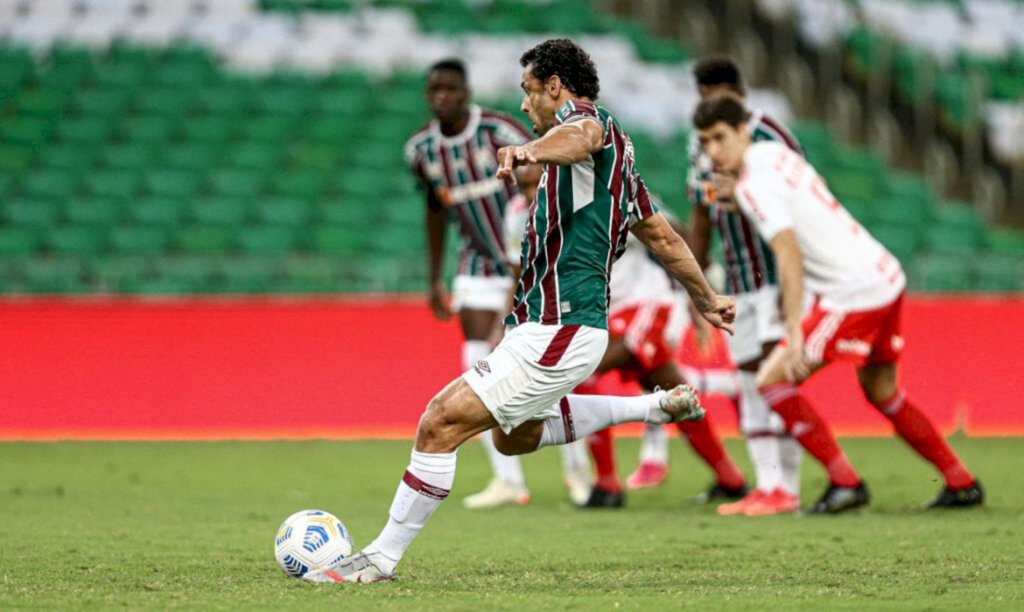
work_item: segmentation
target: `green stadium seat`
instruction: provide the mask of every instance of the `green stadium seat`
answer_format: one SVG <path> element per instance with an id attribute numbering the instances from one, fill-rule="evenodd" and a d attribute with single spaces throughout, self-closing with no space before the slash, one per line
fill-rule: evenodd
<path id="1" fill-rule="evenodd" d="M 327 116 L 316 119 L 309 124 L 305 136 L 314 142 L 338 146 L 350 141 L 359 129 L 358 124 L 348 117 L 332 116 Z"/>
<path id="2" fill-rule="evenodd" d="M 259 202 L 256 208 L 256 218 L 264 224 L 296 228 L 303 227 L 310 222 L 313 215 L 313 204 L 306 200 L 295 198 L 271 198 Z"/>
<path id="3" fill-rule="evenodd" d="M 157 147 L 150 143 L 127 143 L 106 148 L 99 161 L 108 168 L 126 170 L 141 173 L 147 170 L 152 166 L 157 154 Z"/>
<path id="4" fill-rule="evenodd" d="M 41 89 L 30 91 L 22 91 L 18 96 L 15 102 L 19 116 L 38 119 L 49 122 L 58 119 L 70 104 L 71 98 L 69 92 Z"/>
<path id="5" fill-rule="evenodd" d="M 172 169 L 185 170 L 195 172 L 205 172 L 214 166 L 224 155 L 224 149 L 220 144 L 200 143 L 190 141 L 174 144 L 162 151 L 161 158 L 163 164 Z"/>
<path id="6" fill-rule="evenodd" d="M 907 227 L 886 225 L 868 227 L 869 232 L 880 242 L 900 261 L 906 265 L 912 258 L 921 245 L 921 237 L 918 232 L 913 230 L 913 226 Z"/>
<path id="7" fill-rule="evenodd" d="M 64 200 L 73 195 L 81 184 L 80 173 L 62 170 L 48 170 L 44 169 L 35 171 L 25 178 L 22 185 L 22 192 L 30 198 L 41 199 L 50 199 L 55 201 Z"/>
<path id="8" fill-rule="evenodd" d="M 48 251 L 58 254 L 77 255 L 86 255 L 98 253 L 105 249 L 107 238 L 105 229 L 82 226 L 59 226 L 48 228 L 44 235 L 44 244 Z"/>
<path id="9" fill-rule="evenodd" d="M 140 114 L 146 116 L 157 116 L 175 118 L 181 118 L 187 114 L 192 103 L 196 96 L 192 89 L 173 86 L 168 86 L 146 90 L 141 93 L 135 103 L 135 107 Z"/>
<path id="10" fill-rule="evenodd" d="M 140 225 L 149 225 L 170 228 L 178 224 L 185 218 L 188 201 L 180 199 L 157 196 L 147 196 L 131 203 L 127 210 L 127 215 L 130 220 Z"/>
<path id="11" fill-rule="evenodd" d="M 35 252 L 40 243 L 37 231 L 22 227 L 4 227 L 0 226 L 0 256 L 13 256 L 28 255 Z"/>
<path id="12" fill-rule="evenodd" d="M 155 170 L 147 175 L 144 182 L 147 192 L 152 195 L 178 199 L 186 199 L 192 197 L 199 189 L 202 183 L 202 175 L 198 172 L 187 170 L 169 170 Z"/>
<path id="13" fill-rule="evenodd" d="M 210 145 L 215 145 L 223 143 L 234 137 L 240 128 L 239 121 L 236 117 L 224 115 L 212 115 L 185 122 L 183 128 L 184 136 L 188 141 Z"/>
<path id="14" fill-rule="evenodd" d="M 313 108 L 323 117 L 345 118 L 351 121 L 353 117 L 361 116 L 370 111 L 373 104 L 374 97 L 368 89 L 353 87 L 339 87 L 326 89 L 318 93 L 313 103 Z"/>
<path id="15" fill-rule="evenodd" d="M 287 158 L 289 164 L 298 169 L 318 171 L 322 173 L 333 173 L 342 165 L 341 160 L 343 152 L 338 143 L 330 144 L 307 142 L 290 147 Z M 342 143 L 346 141 L 338 141 Z"/>
<path id="16" fill-rule="evenodd" d="M 275 275 L 279 265 L 276 257 L 252 256 L 223 258 L 218 260 L 216 268 L 220 279 L 220 290 L 229 293 L 266 293 L 276 290 Z"/>
<path id="17" fill-rule="evenodd" d="M 84 116 L 85 117 L 72 118 L 63 120 L 56 129 L 56 136 L 63 141 L 79 147 L 93 147 L 102 143 L 111 137 L 114 129 L 114 123 L 110 117 Z"/>
<path id="18" fill-rule="evenodd" d="M 127 255 L 103 255 L 89 260 L 86 264 L 86 274 L 93 289 L 100 292 L 117 293 L 134 293 L 140 291 L 144 279 L 151 275 L 151 261 L 147 257 Z"/>
<path id="19" fill-rule="evenodd" d="M 51 120 L 37 117 L 27 117 L 14 120 L 8 120 L 0 125 L 0 141 L 4 145 L 10 145 L 32 147 L 38 147 L 48 140 L 53 129 Z"/>
<path id="20" fill-rule="evenodd" d="M 161 145 L 171 139 L 181 122 L 177 118 L 156 116 L 139 116 L 127 121 L 122 127 L 121 131 L 125 140 L 140 143 L 148 143 L 154 145 Z M 190 121 L 184 124 L 189 125 Z"/>
<path id="21" fill-rule="evenodd" d="M 22 266 L 22 273 L 25 279 L 28 290 L 35 293 L 75 293 L 85 291 L 88 287 L 83 280 L 84 266 L 80 259 L 76 257 L 48 257 L 46 258 L 33 258 L 25 260 Z"/>
<path id="22" fill-rule="evenodd" d="M 233 229 L 221 226 L 197 225 L 179 227 L 173 233 L 173 243 L 176 248 L 187 254 L 208 254 L 223 253 L 229 251 L 234 244 L 235 234 Z"/>
<path id="23" fill-rule="evenodd" d="M 37 155 L 38 148 L 32 146 L 16 145 L 9 145 L 3 144 L 3 153 L 0 157 L 0 173 L 7 173 L 13 175 L 20 175 L 28 169 Z"/>
<path id="24" fill-rule="evenodd" d="M 296 172 L 283 172 L 275 175 L 272 181 L 271 188 L 277 194 L 282 196 L 299 198 L 309 200 L 316 198 L 324 188 L 327 182 L 323 172 L 308 170 Z"/>
<path id="25" fill-rule="evenodd" d="M 177 289 L 171 293 L 204 293 L 216 291 L 216 267 L 213 259 L 205 256 L 185 255 L 154 259 L 152 266 L 154 274 L 158 277 L 175 284 Z"/>
<path id="26" fill-rule="evenodd" d="M 250 215 L 250 205 L 247 199 L 235 196 L 213 196 L 192 200 L 188 205 L 188 217 L 193 221 L 201 225 L 237 226 L 243 224 Z"/>
<path id="27" fill-rule="evenodd" d="M 229 197 L 253 199 L 264 189 L 269 176 L 263 172 L 248 170 L 219 170 L 210 175 L 208 182 L 211 190 L 218 195 Z"/>
<path id="28" fill-rule="evenodd" d="M 116 61 L 102 64 L 97 67 L 95 77 L 96 84 L 100 88 L 108 90 L 134 90 L 149 80 L 153 74 L 141 63 Z"/>
<path id="29" fill-rule="evenodd" d="M 122 200 L 107 198 L 76 199 L 65 206 L 65 218 L 72 224 L 85 226 L 108 227 L 120 221 L 123 211 Z"/>
<path id="30" fill-rule="evenodd" d="M 39 229 L 54 225 L 60 214 L 60 206 L 49 200 L 21 199 L 4 201 L 0 206 L 0 220 L 9 225 L 30 229 L 32 228 Z"/>
<path id="31" fill-rule="evenodd" d="M 324 199 L 316 203 L 315 219 L 323 222 L 327 225 L 343 225 L 357 223 L 361 221 L 365 222 L 365 219 L 360 219 L 361 214 L 360 209 L 348 197 L 336 199 Z"/>
<path id="32" fill-rule="evenodd" d="M 212 79 L 213 73 L 210 66 L 201 64 L 165 62 L 154 74 L 153 81 L 156 85 L 168 88 L 178 88 L 192 92 L 201 87 Z"/>
<path id="33" fill-rule="evenodd" d="M 239 246 L 242 252 L 254 254 L 284 254 L 293 250 L 299 242 L 299 235 L 297 230 L 288 227 L 264 225 L 242 228 L 237 235 Z"/>
<path id="34" fill-rule="evenodd" d="M 292 117 L 280 116 L 263 116 L 243 123 L 240 127 L 239 131 L 242 137 L 253 142 L 272 143 L 284 143 L 297 124 Z"/>
<path id="35" fill-rule="evenodd" d="M 82 115 L 93 117 L 104 117 L 108 118 L 123 115 L 131 103 L 133 92 L 126 90 L 116 90 L 99 88 L 82 92 L 76 97 L 75 106 Z"/>
<path id="36" fill-rule="evenodd" d="M 313 229 L 310 234 L 310 246 L 314 252 L 333 255 L 344 254 L 356 254 L 365 252 L 372 245 L 372 239 L 363 224 L 354 224 L 346 226 L 320 226 Z"/>
<path id="37" fill-rule="evenodd" d="M 277 290 L 288 293 L 325 293 L 338 291 L 337 270 L 345 266 L 345 261 L 323 256 L 294 254 L 282 260 L 280 268 L 282 277 L 277 286 Z"/>
<path id="38" fill-rule="evenodd" d="M 66 171 L 82 175 L 87 172 L 101 151 L 97 148 L 92 146 L 84 146 L 68 143 L 61 143 L 48 146 L 39 152 L 39 157 L 47 168 Z"/>
<path id="39" fill-rule="evenodd" d="M 246 85 L 239 86 L 235 84 L 221 83 L 205 86 L 197 92 L 195 103 L 198 108 L 209 114 L 230 116 L 239 115 L 249 109 L 253 95 L 252 89 Z"/>
<path id="40" fill-rule="evenodd" d="M 103 170 L 90 173 L 85 180 L 87 191 L 93 196 L 127 200 L 134 198 L 142 186 L 142 174 L 137 171 L 120 169 L 118 170 Z"/>
<path id="41" fill-rule="evenodd" d="M 968 259 L 954 255 L 928 255 L 916 258 L 913 263 L 911 277 L 914 281 L 912 288 L 928 291 L 948 292 L 953 291 L 969 291 L 975 288 L 974 272 Z"/>
<path id="42" fill-rule="evenodd" d="M 1024 262 L 1019 258 L 996 254 L 989 254 L 978 258 L 975 262 L 978 278 L 977 288 L 982 291 L 995 292 L 1011 292 L 1024 289 Z"/>
<path id="43" fill-rule="evenodd" d="M 126 255 L 158 255 L 167 251 L 170 244 L 170 232 L 168 228 L 157 226 L 131 225 L 111 228 L 109 234 L 110 250 L 116 253 Z"/>
<path id="44" fill-rule="evenodd" d="M 265 172 L 275 169 L 281 159 L 282 153 L 280 147 L 263 143 L 254 143 L 250 142 L 236 147 L 225 158 L 225 163 L 237 169 Z"/>
<path id="45" fill-rule="evenodd" d="M 989 246 L 993 253 L 1013 257 L 1024 258 L 1024 231 L 998 228 L 989 232 L 987 239 Z"/>

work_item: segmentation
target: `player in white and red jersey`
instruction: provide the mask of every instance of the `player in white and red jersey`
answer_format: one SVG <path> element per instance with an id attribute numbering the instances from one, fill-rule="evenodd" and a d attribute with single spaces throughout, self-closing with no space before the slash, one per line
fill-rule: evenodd
<path id="1" fill-rule="evenodd" d="M 746 126 L 749 114 L 739 99 L 727 93 L 701 102 L 693 116 L 702 147 L 718 171 L 738 175 L 734 193 L 740 208 L 770 246 L 778 264 L 786 336 L 760 367 L 756 383 L 769 404 L 784 420 L 790 432 L 827 470 L 831 484 L 809 513 L 835 513 L 869 503 L 868 490 L 818 413 L 801 394 L 798 385 L 819 369 L 834 361 L 849 361 L 856 367 L 859 384 L 867 400 L 892 422 L 897 433 L 922 457 L 933 464 L 945 478 L 945 487 L 928 507 L 970 506 L 983 503 L 984 494 L 979 483 L 898 383 L 898 363 L 904 342 L 899 328 L 906 281 L 900 262 L 878 242 L 842 207 L 810 164 L 783 144 L 752 141 Z M 804 287 L 815 299 L 806 317 L 802 312 Z"/>

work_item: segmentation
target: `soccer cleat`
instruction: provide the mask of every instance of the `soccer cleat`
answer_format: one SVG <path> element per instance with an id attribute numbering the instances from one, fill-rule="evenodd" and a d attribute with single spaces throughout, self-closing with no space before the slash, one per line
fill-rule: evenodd
<path id="1" fill-rule="evenodd" d="M 699 504 L 706 504 L 720 500 L 737 500 L 741 499 L 748 494 L 749 489 L 745 483 L 739 487 L 727 487 L 720 484 L 716 483 L 707 490 L 691 498 L 692 503 Z"/>
<path id="2" fill-rule="evenodd" d="M 805 510 L 806 514 L 835 514 L 860 507 L 868 504 L 870 500 L 870 494 L 865 483 L 861 482 L 857 487 L 844 487 L 833 485 L 829 486 L 819 500 Z"/>
<path id="3" fill-rule="evenodd" d="M 531 499 L 529 491 L 523 486 L 515 485 L 495 477 L 481 492 L 463 498 L 463 506 L 468 509 L 481 509 L 492 508 L 508 504 L 527 505 Z"/>
<path id="4" fill-rule="evenodd" d="M 579 507 L 581 508 L 620 508 L 624 506 L 624 493 L 621 491 L 612 491 L 595 485 L 592 490 L 590 495 L 586 502 Z"/>
<path id="5" fill-rule="evenodd" d="M 699 400 L 697 391 L 688 385 L 682 384 L 666 392 L 660 397 L 657 410 L 649 416 L 647 422 L 654 423 L 666 423 L 684 421 L 699 421 L 704 418 L 705 412 Z"/>
<path id="6" fill-rule="evenodd" d="M 717 514 L 724 516 L 738 515 L 745 514 L 749 507 L 759 503 L 770 495 L 758 489 L 754 489 L 737 501 L 721 504 L 716 509 Z"/>
<path id="7" fill-rule="evenodd" d="M 746 516 L 763 516 L 796 512 L 800 510 L 800 501 L 798 497 L 789 493 L 780 487 L 777 487 L 770 493 L 764 496 L 759 500 L 752 503 L 745 508 L 743 512 Z"/>
<path id="8" fill-rule="evenodd" d="M 626 483 L 628 488 L 633 490 L 647 488 L 651 488 L 659 486 L 667 479 L 668 469 L 668 465 L 664 463 L 655 461 L 645 460 L 640 463 L 636 469 L 629 477 Z"/>
<path id="9" fill-rule="evenodd" d="M 925 507 L 926 509 L 949 508 L 956 508 L 980 505 L 984 504 L 985 493 L 979 481 L 975 480 L 975 482 L 967 488 L 955 490 L 946 487 L 930 502 Z"/>
<path id="10" fill-rule="evenodd" d="M 380 553 L 368 553 L 364 551 L 345 558 L 329 567 L 308 572 L 301 578 L 305 581 L 313 583 L 352 583 L 363 584 L 393 580 L 395 576 L 394 571 L 395 563 L 385 557 Z"/>
<path id="11" fill-rule="evenodd" d="M 592 478 L 587 470 L 579 469 L 576 469 L 565 472 L 563 482 L 568 490 L 570 499 L 574 505 L 578 506 L 587 502 L 591 493 L 592 483 Z"/>

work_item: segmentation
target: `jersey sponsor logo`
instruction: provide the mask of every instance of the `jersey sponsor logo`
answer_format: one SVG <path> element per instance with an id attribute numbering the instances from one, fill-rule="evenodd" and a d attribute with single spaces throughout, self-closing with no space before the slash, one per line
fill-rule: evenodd
<path id="1" fill-rule="evenodd" d="M 491 370 L 488 362 L 484 360 L 480 360 L 473 368 L 476 373 L 483 378 L 487 374 L 491 374 Z"/>
<path id="2" fill-rule="evenodd" d="M 871 351 L 871 345 L 863 340 L 853 339 L 840 339 L 836 341 L 836 352 L 841 353 L 863 356 L 868 356 Z"/>

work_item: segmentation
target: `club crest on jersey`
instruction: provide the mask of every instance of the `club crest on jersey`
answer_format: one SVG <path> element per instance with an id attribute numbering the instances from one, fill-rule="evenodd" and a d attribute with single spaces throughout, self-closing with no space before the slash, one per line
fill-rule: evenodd
<path id="1" fill-rule="evenodd" d="M 481 377 L 491 373 L 491 370 L 488 362 L 484 360 L 479 360 L 477 364 L 473 366 L 474 371 Z"/>

